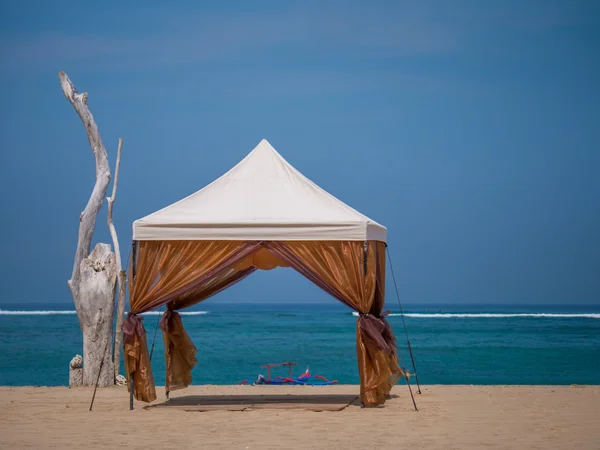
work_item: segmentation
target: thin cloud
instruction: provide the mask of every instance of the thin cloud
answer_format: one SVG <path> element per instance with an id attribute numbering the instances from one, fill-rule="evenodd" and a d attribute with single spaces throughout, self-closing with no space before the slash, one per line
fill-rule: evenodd
<path id="1" fill-rule="evenodd" d="M 203 18 L 184 31 L 164 30 L 158 31 L 155 27 L 151 35 L 120 39 L 101 35 L 89 36 L 79 36 L 60 34 L 34 37 L 26 40 L 6 38 L 0 41 L 0 52 L 1 64 L 6 68 L 34 67 L 58 62 L 62 63 L 83 62 L 95 65 L 118 64 L 122 67 L 139 68 L 148 68 L 190 63 L 204 62 L 208 63 L 234 61 L 240 56 L 259 55 L 283 49 L 297 50 L 303 48 L 310 48 L 334 54 L 353 53 L 373 54 L 379 52 L 388 56 L 399 56 L 416 53 L 438 53 L 451 51 L 457 46 L 457 38 L 447 30 L 431 22 L 406 15 L 399 15 L 389 18 L 379 15 L 366 20 L 359 15 L 321 14 L 317 15 L 299 12 L 288 12 L 284 14 L 252 14 L 235 17 L 219 17 Z"/>

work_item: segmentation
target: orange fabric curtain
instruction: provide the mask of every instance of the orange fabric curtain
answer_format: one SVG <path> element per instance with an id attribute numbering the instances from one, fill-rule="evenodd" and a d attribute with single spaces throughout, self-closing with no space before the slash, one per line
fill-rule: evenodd
<path id="1" fill-rule="evenodd" d="M 360 378 L 366 382 L 361 382 L 361 398 L 365 401 L 376 405 L 384 403 L 388 397 L 392 387 L 396 384 L 403 374 L 399 366 L 393 330 L 382 312 L 385 299 L 385 271 L 386 263 L 385 244 L 378 241 L 376 251 L 377 256 L 376 271 L 376 285 L 373 302 L 369 311 L 369 315 L 362 316 L 357 323 L 357 355 Z"/>
<path id="2" fill-rule="evenodd" d="M 153 377 L 147 347 L 146 334 L 142 322 L 143 318 L 136 315 L 129 314 L 123 324 L 124 344 L 124 360 L 126 373 L 133 378 L 133 385 L 135 398 L 140 401 L 149 402 L 156 400 L 156 395 Z M 128 391 L 132 388 L 129 376 L 128 378 Z"/>
<path id="3" fill-rule="evenodd" d="M 167 393 L 174 390 L 184 388 L 191 384 L 192 380 L 191 372 L 193 368 L 197 363 L 196 354 L 197 350 L 184 328 L 180 315 L 176 312 L 171 310 L 166 310 L 160 323 L 160 327 L 163 333 L 166 367 L 166 372 L 165 389 Z"/>
<path id="4" fill-rule="evenodd" d="M 357 323 L 357 357 L 361 382 L 361 401 L 366 406 L 376 406 L 384 403 L 390 392 L 392 386 L 398 381 L 402 372 L 398 365 L 394 338 L 392 330 L 382 313 L 385 289 L 385 243 L 370 241 L 289 241 L 265 243 L 268 248 L 302 274 L 339 300 L 360 313 Z"/>
<path id="5" fill-rule="evenodd" d="M 142 241 L 137 243 L 130 267 L 129 287 L 131 312 L 123 324 L 126 367 L 128 375 L 134 377 L 135 396 L 139 400 L 148 402 L 153 401 L 156 397 L 144 327 L 138 314 L 158 307 L 171 301 L 175 302 L 179 299 L 187 300 L 195 303 L 200 300 L 198 287 L 207 284 L 212 291 L 204 299 L 240 279 L 220 278 L 236 264 L 243 260 L 261 247 L 261 242 L 219 241 Z M 185 339 L 177 339 L 174 345 L 185 342 Z M 218 280 L 216 284 L 211 284 L 211 280 Z M 191 380 L 191 368 L 188 374 Z M 178 366 L 171 366 L 175 370 Z M 187 351 L 182 348 L 181 352 Z"/>
<path id="6" fill-rule="evenodd" d="M 284 267 L 288 265 L 264 248 L 260 248 L 228 269 L 187 291 L 168 303 L 168 309 L 161 324 L 163 331 L 163 338 L 165 342 L 166 376 L 166 383 L 165 388 L 167 392 L 188 386 L 192 380 L 192 369 L 195 364 L 196 349 L 184 329 L 178 314 L 170 311 L 183 309 L 203 301 L 242 280 L 258 269 L 265 270 L 270 270 L 276 267 Z M 194 364 L 190 364 L 192 352 L 194 356 Z M 189 355 L 185 359 L 177 355 Z"/>
<path id="7" fill-rule="evenodd" d="M 278 258 L 263 247 L 260 247 L 253 252 L 249 254 L 234 265 L 201 283 L 195 285 L 193 288 L 189 289 L 168 303 L 169 308 L 175 310 L 180 310 L 191 306 L 205 300 L 226 289 L 236 283 L 242 280 L 258 269 L 263 270 L 270 270 L 276 267 L 287 267 L 286 263 Z"/>
<path id="8" fill-rule="evenodd" d="M 365 406 L 375 406 L 384 403 L 392 387 L 401 376 L 392 329 L 382 313 L 385 294 L 385 243 L 372 241 L 302 241 L 268 242 L 212 241 L 141 241 L 134 256 L 135 273 L 130 273 L 131 313 L 123 326 L 135 335 L 125 339 L 127 371 L 134 376 L 136 396 L 139 400 L 155 399 L 154 386 L 142 322 L 134 315 L 167 304 L 169 309 L 163 319 L 165 347 L 165 356 L 167 360 L 167 391 L 187 386 L 191 381 L 191 370 L 195 363 L 196 350 L 184 329 L 179 315 L 171 311 L 188 307 L 200 302 L 241 280 L 258 268 L 269 270 L 277 266 L 292 267 L 343 303 L 361 313 L 357 323 L 357 355 L 361 385 L 361 400 Z"/>
<path id="9" fill-rule="evenodd" d="M 188 386 L 192 380 L 192 370 L 196 363 L 195 355 L 196 349 L 185 331 L 179 315 L 172 310 L 180 310 L 198 303 L 235 284 L 254 272 L 257 268 L 251 267 L 241 268 L 241 270 L 231 268 L 202 284 L 168 304 L 168 308 L 161 321 L 161 327 L 165 344 L 166 376 L 165 388 L 167 392 Z"/>
<path id="10" fill-rule="evenodd" d="M 368 242 L 366 246 L 364 241 L 287 241 L 285 242 L 270 242 L 266 243 L 267 248 L 286 261 L 296 270 L 348 306 L 360 312 L 365 313 L 369 312 L 374 296 L 376 276 L 376 268 L 375 241 Z"/>
<path id="11" fill-rule="evenodd" d="M 131 312 L 136 314 L 156 308 L 189 292 L 199 285 L 218 275 L 253 253 L 260 248 L 261 242 L 221 241 L 139 241 L 136 251 L 137 256 L 134 261 L 135 275 L 130 277 L 130 296 Z"/>
<path id="12" fill-rule="evenodd" d="M 251 267 L 261 270 L 271 270 L 277 267 L 289 267 L 289 265 L 272 253 L 267 248 L 263 247 L 235 265 L 235 268 L 239 270 L 245 269 Z"/>
<path id="13" fill-rule="evenodd" d="M 174 310 L 181 310 L 201 302 L 215 295 L 247 277 L 256 270 L 253 266 L 242 270 L 231 268 L 196 286 L 168 303 L 167 307 Z"/>

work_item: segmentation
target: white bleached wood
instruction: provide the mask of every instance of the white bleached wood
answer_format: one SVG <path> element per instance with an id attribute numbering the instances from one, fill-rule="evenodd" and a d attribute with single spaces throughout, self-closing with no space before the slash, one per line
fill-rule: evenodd
<path id="1" fill-rule="evenodd" d="M 109 244 L 98 243 L 90 255 L 82 261 L 80 268 L 80 287 L 78 297 L 80 305 L 80 322 L 83 333 L 83 355 L 84 367 L 83 381 L 84 385 L 94 385 L 102 366 L 98 386 L 105 386 L 114 385 L 114 368 L 109 344 L 112 343 L 114 301 L 116 281 L 116 269 L 115 256 Z"/>
<path id="2" fill-rule="evenodd" d="M 80 216 L 78 239 L 71 279 L 68 282 L 74 301 L 83 335 L 83 358 L 84 364 L 83 385 L 93 385 L 100 370 L 100 362 L 104 359 L 99 385 L 104 386 L 114 384 L 114 371 L 111 352 L 106 351 L 108 339 L 112 339 L 112 329 L 116 280 L 116 272 L 115 257 L 108 244 L 98 244 L 90 255 L 91 243 L 98 213 L 101 208 L 110 180 L 110 169 L 106 150 L 102 141 L 95 121 L 87 105 L 88 93 L 79 93 L 67 75 L 61 71 L 59 77 L 62 90 L 67 100 L 71 103 L 84 125 L 88 139 L 95 158 L 96 168 L 96 179 L 91 195 L 85 208 Z"/>
<path id="3" fill-rule="evenodd" d="M 117 188 L 123 140 L 123 138 L 119 139 L 112 195 L 107 198 L 108 206 L 108 216 L 107 220 L 114 247 L 118 277 L 117 278 L 118 289 L 117 310 L 117 314 L 115 334 L 114 360 L 114 371 L 115 379 L 119 375 L 122 339 L 122 326 L 124 319 L 126 284 L 126 274 L 122 267 L 122 263 L 120 251 L 120 247 L 116 230 L 113 221 L 113 211 Z"/>
<path id="4" fill-rule="evenodd" d="M 76 368 L 70 367 L 69 370 L 69 387 L 79 387 L 83 385 L 83 368 Z"/>

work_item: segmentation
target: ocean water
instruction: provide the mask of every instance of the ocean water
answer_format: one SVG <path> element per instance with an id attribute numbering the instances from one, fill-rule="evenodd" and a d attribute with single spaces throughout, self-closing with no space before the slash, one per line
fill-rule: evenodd
<path id="1" fill-rule="evenodd" d="M 420 382 L 429 384 L 600 384 L 600 306 L 479 306 L 410 305 L 405 308 L 405 320 L 413 350 Z M 182 317 L 187 330 L 198 349 L 198 364 L 193 371 L 194 384 L 232 384 L 255 379 L 258 373 L 267 373 L 258 366 L 271 362 L 296 361 L 295 376 L 309 366 L 311 372 L 344 383 L 358 383 L 355 344 L 355 317 L 350 309 L 333 301 L 325 304 L 232 304 L 209 300 L 188 311 Z M 68 362 L 76 354 L 82 352 L 82 340 L 77 317 L 71 304 L 45 304 L 0 304 L 0 385 L 68 385 Z M 412 370 L 401 316 L 395 310 L 389 318 L 395 332 L 403 365 Z M 165 383 L 162 335 L 157 331 L 152 362 L 156 385 Z M 153 341 L 161 312 L 143 315 L 149 343 Z M 274 369 L 271 376 L 287 374 L 287 369 Z"/>

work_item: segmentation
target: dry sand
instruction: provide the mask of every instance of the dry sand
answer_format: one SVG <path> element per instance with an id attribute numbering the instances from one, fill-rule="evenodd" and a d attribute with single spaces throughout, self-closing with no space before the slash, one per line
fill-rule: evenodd
<path id="1" fill-rule="evenodd" d="M 98 389 L 93 413 L 88 411 L 92 390 L 55 387 L 0 387 L 0 447 L 17 449 L 78 448 L 179 448 L 285 449 L 290 448 L 323 449 L 483 449 L 600 449 L 600 386 L 425 386 L 422 395 L 416 397 L 420 411 L 415 414 L 406 386 L 398 385 L 394 391 L 395 396 L 383 408 L 362 409 L 354 404 L 343 407 L 359 391 L 357 386 L 307 387 L 243 386 L 197 386 L 174 392 L 172 406 L 148 408 L 136 401 L 136 409 L 130 413 L 126 388 Z M 299 408 L 310 407 L 309 402 L 321 404 L 315 408 L 326 409 L 337 404 L 339 411 L 317 412 Z M 164 395 L 160 390 L 159 400 L 155 404 L 163 403 Z M 204 413 L 185 409 L 210 409 Z M 186 396 L 189 400 L 183 403 L 176 399 Z M 288 394 L 304 396 L 284 398 Z M 206 396 L 189 399 L 193 395 Z"/>

